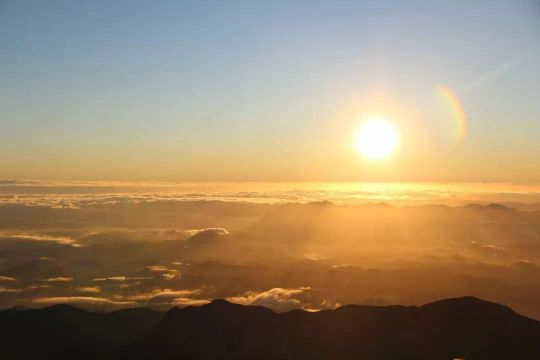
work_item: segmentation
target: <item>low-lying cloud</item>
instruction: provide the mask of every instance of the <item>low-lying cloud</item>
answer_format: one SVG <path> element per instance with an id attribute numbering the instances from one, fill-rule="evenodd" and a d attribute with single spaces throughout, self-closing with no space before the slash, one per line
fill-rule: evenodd
<path id="1" fill-rule="evenodd" d="M 70 304 L 79 305 L 83 304 L 98 305 L 106 304 L 113 305 L 134 305 L 134 302 L 126 301 L 117 301 L 105 298 L 96 297 L 76 296 L 64 296 L 62 297 L 39 297 L 32 300 L 33 303 L 38 304 L 48 304 L 46 305 L 55 304 Z"/>
<path id="2" fill-rule="evenodd" d="M 74 280 L 72 277 L 65 277 L 59 276 L 61 277 L 57 277 L 49 278 L 41 280 L 41 281 L 48 282 L 70 282 Z"/>
<path id="3" fill-rule="evenodd" d="M 55 236 L 39 234 L 14 234 L 7 232 L 3 232 L 5 233 L 0 232 L 0 238 L 15 239 L 25 241 L 37 241 L 52 242 L 64 245 L 67 245 L 75 247 L 81 246 L 72 238 L 64 236 Z"/>
<path id="4" fill-rule="evenodd" d="M 275 288 L 260 292 L 248 292 L 240 296 L 235 296 L 227 298 L 228 301 L 244 305 L 259 305 L 281 310 L 289 308 L 297 308 L 301 307 L 301 301 L 294 297 L 311 289 L 308 287 L 300 287 L 302 288 L 294 289 Z"/>
<path id="5" fill-rule="evenodd" d="M 201 235 L 208 234 L 223 235 L 227 235 L 230 233 L 224 228 L 204 228 L 202 229 L 194 229 L 186 230 L 186 233 L 190 236 Z"/>
<path id="6" fill-rule="evenodd" d="M 146 306 L 164 310 L 174 306 L 201 305 L 219 297 L 242 304 L 267 306 L 277 311 L 299 308 L 318 310 L 353 303 L 378 305 L 401 304 L 421 304 L 442 298 L 471 295 L 506 304 L 522 314 L 540 318 L 540 230 L 540 212 L 495 205 L 451 206 L 396 206 L 379 204 L 281 203 L 259 203 L 255 201 L 202 201 L 166 199 L 164 192 L 150 201 L 141 194 L 106 195 L 98 189 L 86 193 L 74 185 L 60 194 L 55 184 L 37 194 L 29 192 L 37 185 L 27 185 L 20 195 L 27 200 L 32 196 L 39 202 L 48 196 L 57 200 L 62 196 L 74 206 L 6 204 L 0 206 L 0 306 L 6 308 L 16 305 L 35 307 L 59 303 L 68 303 L 87 308 L 114 309 L 121 307 Z M 230 192 L 248 199 L 259 195 L 249 191 L 241 194 Z M 303 190 L 304 199 L 322 197 Z M 115 201 L 101 202 L 107 196 Z M 8 193 L 1 199 L 12 199 Z"/>

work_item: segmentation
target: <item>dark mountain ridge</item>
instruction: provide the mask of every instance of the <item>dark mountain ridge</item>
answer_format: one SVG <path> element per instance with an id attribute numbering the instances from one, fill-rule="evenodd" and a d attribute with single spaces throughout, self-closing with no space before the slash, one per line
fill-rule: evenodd
<path id="1" fill-rule="evenodd" d="M 87 358 L 192 359 L 456 359 L 540 359 L 540 322 L 518 315 L 505 306 L 470 297 L 443 300 L 420 306 L 373 306 L 347 305 L 334 310 L 311 312 L 300 310 L 278 313 L 263 307 L 238 305 L 220 299 L 199 307 L 174 308 L 163 314 L 145 309 L 122 310 L 110 313 L 93 313 L 62 305 L 36 310 L 17 311 L 7 310 L 0 313 L 3 347 L 19 358 L 62 358 L 66 357 Z"/>

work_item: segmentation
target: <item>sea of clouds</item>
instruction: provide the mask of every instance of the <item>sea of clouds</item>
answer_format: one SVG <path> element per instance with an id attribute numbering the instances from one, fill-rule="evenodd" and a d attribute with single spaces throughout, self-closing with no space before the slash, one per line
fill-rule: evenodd
<path id="1" fill-rule="evenodd" d="M 442 298 L 471 295 L 506 304 L 523 314 L 540 319 L 540 214 L 538 186 L 529 184 L 387 184 L 357 184 L 285 183 L 271 184 L 241 183 L 103 183 L 15 181 L 0 181 L 0 306 L 4 308 L 15 306 L 35 307 L 63 303 L 96 309 L 142 306 L 165 309 L 175 306 L 201 305 L 215 298 L 224 298 L 237 303 L 267 306 L 277 311 L 299 308 L 314 310 L 333 308 L 345 304 L 420 304 Z"/>

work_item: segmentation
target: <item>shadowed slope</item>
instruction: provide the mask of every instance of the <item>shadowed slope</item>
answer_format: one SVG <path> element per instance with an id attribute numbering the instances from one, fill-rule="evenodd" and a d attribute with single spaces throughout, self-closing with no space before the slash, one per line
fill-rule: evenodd
<path id="1" fill-rule="evenodd" d="M 107 313 L 95 313 L 82 310 L 69 305 L 56 305 L 47 308 L 28 310 L 19 310 L 13 309 L 0 312 L 2 351 L 8 354 L 12 354 L 18 358 L 42 358 L 46 355 L 75 353 L 80 358 L 84 353 L 93 359 L 95 353 L 105 353 L 121 345 L 126 344 L 141 336 L 158 323 L 164 314 L 145 308 L 119 310 Z"/>
<path id="2" fill-rule="evenodd" d="M 164 314 L 145 309 L 134 309 L 105 313 L 93 313 L 62 305 L 36 310 L 7 310 L 0 313 L 4 352 L 19 358 L 52 358 L 65 357 L 90 358 L 169 359 L 416 359 L 540 359 L 540 322 L 520 316 L 505 306 L 470 297 L 439 301 L 421 306 L 389 306 L 385 307 L 350 305 L 333 310 L 314 312 L 295 310 L 284 313 L 276 313 L 264 307 L 238 305 L 219 299 L 201 307 L 173 308 Z"/>
<path id="3" fill-rule="evenodd" d="M 245 307 L 220 300 L 199 308 L 173 309 L 166 314 L 163 320 L 150 334 L 135 345 L 133 355 L 151 358 L 177 356 L 187 359 L 216 359 L 220 358 L 249 359 L 257 358 L 278 359 L 406 359 L 450 359 L 460 357 L 478 359 L 498 359 L 509 358 L 534 359 L 540 357 L 540 322 L 519 316 L 507 307 L 470 297 L 439 301 L 419 307 L 405 307 L 401 306 L 379 307 L 350 305 L 335 310 L 312 313 L 299 310 L 278 314 L 261 307 Z"/>

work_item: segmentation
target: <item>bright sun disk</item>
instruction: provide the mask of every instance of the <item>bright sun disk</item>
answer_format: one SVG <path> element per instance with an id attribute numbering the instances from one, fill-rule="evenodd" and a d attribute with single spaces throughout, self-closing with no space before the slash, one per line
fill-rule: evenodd
<path id="1" fill-rule="evenodd" d="M 365 157 L 375 160 L 385 158 L 393 152 L 397 144 L 397 133 L 395 127 L 390 122 L 380 119 L 372 119 L 364 122 L 359 129 L 357 134 L 356 141 L 357 150 Z"/>

